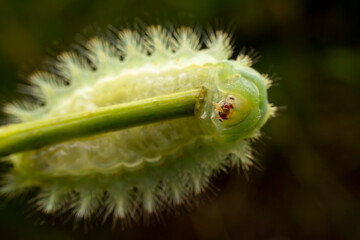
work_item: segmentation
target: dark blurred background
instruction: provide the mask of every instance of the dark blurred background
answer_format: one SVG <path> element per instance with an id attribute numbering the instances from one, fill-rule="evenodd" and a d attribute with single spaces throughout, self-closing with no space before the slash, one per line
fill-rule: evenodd
<path id="1" fill-rule="evenodd" d="M 159 1 L 105 0 L 101 1 L 85 0 L 74 1 L 66 0 L 0 0 L 0 102 L 6 102 L 18 98 L 17 85 L 25 82 L 28 74 L 41 67 L 43 60 L 71 47 L 73 42 L 84 37 L 93 35 L 110 24 L 117 27 L 133 23 L 138 18 L 147 24 L 173 22 L 177 25 L 184 24 L 206 28 L 210 26 L 226 28 L 230 25 L 234 34 L 235 51 L 240 51 L 243 46 L 253 48 L 262 56 L 254 68 L 275 77 L 275 86 L 269 91 L 270 101 L 282 107 L 277 118 L 270 120 L 263 130 L 264 136 L 255 146 L 259 161 L 263 167 L 263 171 L 253 170 L 249 173 L 249 179 L 236 171 L 218 176 L 214 180 L 215 195 L 210 193 L 200 198 L 202 203 L 188 212 L 183 211 L 177 215 L 164 215 L 160 223 L 147 227 L 136 225 L 124 232 L 119 228 L 112 229 L 110 224 L 95 227 L 85 234 L 82 227 L 73 231 L 71 221 L 65 225 L 50 221 L 43 222 L 39 214 L 31 215 L 25 200 L 5 203 L 2 199 L 0 205 L 0 239 L 237 239 L 360 239 L 360 87 L 359 1 L 243 0 L 195 0 Z"/>

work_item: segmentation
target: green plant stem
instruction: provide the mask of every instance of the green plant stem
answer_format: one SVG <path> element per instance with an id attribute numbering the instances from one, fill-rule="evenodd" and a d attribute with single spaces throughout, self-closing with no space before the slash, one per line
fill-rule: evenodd
<path id="1" fill-rule="evenodd" d="M 188 116 L 193 116 L 196 102 L 200 92 L 199 88 L 183 92 L 145 99 L 106 107 L 102 107 L 97 109 L 39 121 L 24 123 L 7 125 L 0 128 L 0 156 L 5 156 L 14 153 L 40 148 L 40 147 L 64 141 L 108 132 L 161 121 Z"/>

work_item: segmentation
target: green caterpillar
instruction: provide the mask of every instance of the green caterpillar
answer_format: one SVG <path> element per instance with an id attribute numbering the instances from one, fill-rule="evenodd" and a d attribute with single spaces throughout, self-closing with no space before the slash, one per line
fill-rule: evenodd
<path id="1" fill-rule="evenodd" d="M 29 78 L 33 86 L 29 89 L 30 93 L 42 102 L 42 106 L 34 106 L 28 103 L 9 104 L 5 109 L 12 123 L 38 121 L 77 112 L 92 110 L 100 107 L 194 89 L 201 88 L 203 95 L 195 110 L 195 116 L 160 122 L 64 142 L 12 155 L 5 159 L 13 165 L 12 170 L 3 178 L 2 193 L 11 196 L 29 189 L 36 188 L 40 189 L 35 202 L 37 208 L 45 213 L 53 214 L 67 210 L 71 211 L 79 218 L 89 218 L 99 209 L 105 209 L 104 216 L 112 215 L 116 219 L 135 219 L 149 213 L 158 212 L 168 207 L 187 202 L 190 197 L 203 191 L 208 186 L 211 176 L 232 167 L 240 167 L 246 171 L 254 162 L 248 140 L 259 137 L 259 130 L 274 113 L 276 108 L 269 104 L 267 98 L 267 89 L 272 84 L 266 75 L 261 75 L 251 67 L 252 62 L 249 56 L 239 55 L 236 60 L 229 60 L 232 54 L 229 36 L 219 30 L 206 38 L 206 48 L 202 48 L 198 34 L 190 28 L 183 27 L 171 32 L 158 26 L 149 26 L 143 34 L 127 30 L 119 32 L 116 44 L 97 38 L 91 39 L 87 44 L 86 58 L 72 52 L 63 53 L 57 58 L 57 74 L 46 72 L 37 72 Z"/>

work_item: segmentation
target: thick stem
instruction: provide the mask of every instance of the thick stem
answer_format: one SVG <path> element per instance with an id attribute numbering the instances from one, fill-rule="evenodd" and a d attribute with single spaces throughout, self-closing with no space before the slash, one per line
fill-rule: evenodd
<path id="1" fill-rule="evenodd" d="M 8 125 L 0 128 L 0 156 L 5 156 L 10 154 L 38 148 L 51 144 L 72 139 L 90 136 L 91 135 L 104 133 L 132 127 L 166 120 L 194 115 L 195 105 L 200 92 L 198 89 L 188 91 L 156 97 L 106 107 L 102 107 L 94 110 L 77 113 L 50 119 L 32 122 Z"/>

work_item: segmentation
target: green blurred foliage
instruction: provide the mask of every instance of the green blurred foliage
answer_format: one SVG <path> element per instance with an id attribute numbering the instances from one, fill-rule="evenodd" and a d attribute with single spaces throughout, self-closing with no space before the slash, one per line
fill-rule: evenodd
<path id="1" fill-rule="evenodd" d="M 254 170 L 249 174 L 250 180 L 233 170 L 229 176 L 224 174 L 214 179 L 215 196 L 209 193 L 203 195 L 201 204 L 193 208 L 190 212 L 182 211 L 177 215 L 165 215 L 160 222 L 149 227 L 135 226 L 125 232 L 118 228 L 112 229 L 109 222 L 84 234 L 83 228 L 73 231 L 71 221 L 63 226 L 57 219 L 43 221 L 40 214 L 29 215 L 26 199 L 9 203 L 0 200 L 0 239 L 212 239 L 360 239 L 360 139 L 360 80 L 359 5 L 357 1 L 245 0 L 192 0 L 173 1 L 157 0 L 148 1 L 114 0 L 95 1 L 91 0 L 0 0 L 0 103 L 18 99 L 17 86 L 26 83 L 26 76 L 42 66 L 42 61 L 72 47 L 73 42 L 98 34 L 110 24 L 118 28 L 129 25 L 140 19 L 146 24 L 152 23 L 199 26 L 205 29 L 210 26 L 233 30 L 236 53 L 244 46 L 254 48 L 262 56 L 254 68 L 274 76 L 275 85 L 270 91 L 270 100 L 280 107 L 279 116 L 268 123 L 264 129 L 264 136 L 255 146 L 257 157 L 263 167 L 262 171 Z"/>

